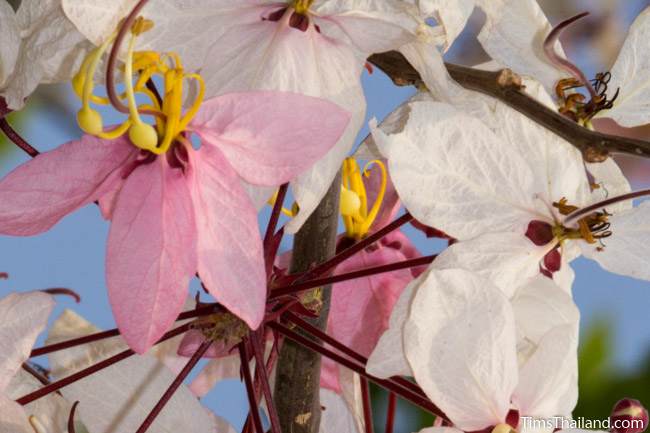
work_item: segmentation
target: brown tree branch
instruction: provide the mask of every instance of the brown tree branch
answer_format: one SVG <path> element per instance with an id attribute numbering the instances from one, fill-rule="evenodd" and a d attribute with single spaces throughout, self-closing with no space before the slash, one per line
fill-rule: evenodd
<path id="1" fill-rule="evenodd" d="M 650 158 L 650 143 L 645 141 L 595 132 L 581 126 L 555 111 L 550 109 L 526 94 L 520 84 L 519 77 L 508 69 L 497 71 L 487 71 L 446 63 L 447 69 L 451 77 L 466 89 L 477 91 L 495 98 L 510 106 L 569 142 L 582 151 L 586 160 L 590 162 L 603 162 L 610 153 L 620 153 Z M 397 86 L 422 84 L 421 77 L 401 53 L 394 51 L 372 55 L 368 60 L 387 74 Z"/>

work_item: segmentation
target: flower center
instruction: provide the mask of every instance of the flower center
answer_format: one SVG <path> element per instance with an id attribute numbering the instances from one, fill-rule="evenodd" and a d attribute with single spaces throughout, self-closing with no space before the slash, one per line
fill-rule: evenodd
<path id="1" fill-rule="evenodd" d="M 556 95 L 559 101 L 559 107 L 558 111 L 566 117 L 583 126 L 588 126 L 591 120 L 598 112 L 612 108 L 614 101 L 618 98 L 619 90 L 618 88 L 611 99 L 607 97 L 608 84 L 611 79 L 611 72 L 597 73 L 595 77 L 589 83 L 585 83 L 576 78 L 568 78 L 559 80 L 555 87 Z M 588 101 L 584 100 L 586 95 L 572 91 L 579 88 L 584 88 L 590 91 L 591 97 Z"/>
<path id="2" fill-rule="evenodd" d="M 304 32 L 308 30 L 310 22 L 309 14 L 310 8 L 314 1 L 315 0 L 294 0 L 289 2 L 289 6 L 281 8 L 272 12 L 267 16 L 262 18 L 263 21 L 279 22 L 284 17 L 287 12 L 291 13 L 288 23 L 290 27 Z M 314 25 L 315 30 L 320 33 L 320 29 L 318 25 Z"/>
<path id="3" fill-rule="evenodd" d="M 93 94 L 95 73 L 101 59 L 116 38 L 117 31 L 105 42 L 89 54 L 72 81 L 73 89 L 82 102 L 82 106 L 77 115 L 77 122 L 84 132 L 105 139 L 115 139 L 127 133 L 133 145 L 157 155 L 167 152 L 175 141 L 187 142 L 182 134 L 187 128 L 189 123 L 197 113 L 204 96 L 205 85 L 199 74 L 185 73 L 179 56 L 174 53 L 162 54 L 150 51 L 135 52 L 135 44 L 137 37 L 153 27 L 152 22 L 139 16 L 131 27 L 126 60 L 123 70 L 125 92 L 119 96 L 119 100 L 126 100 L 128 107 L 128 119 L 114 129 L 104 130 L 101 115 L 89 104 L 108 105 L 110 100 Z M 183 102 L 184 83 L 187 79 L 197 81 L 199 87 L 197 96 L 192 106 L 184 113 L 182 109 Z M 162 96 L 157 95 L 152 79 L 158 75 L 164 83 L 164 92 Z M 141 118 L 141 114 L 155 116 L 155 125 L 145 123 Z M 140 104 L 136 103 L 136 95 L 142 95 L 148 102 Z M 134 71 L 138 75 L 134 80 Z"/>
<path id="4" fill-rule="evenodd" d="M 315 0 L 293 0 L 292 5 L 293 9 L 297 12 L 295 13 L 306 15 L 309 10 L 314 1 Z"/>
<path id="5" fill-rule="evenodd" d="M 358 240 L 363 238 L 368 232 L 372 224 L 375 220 L 380 209 L 385 193 L 387 181 L 387 172 L 385 166 L 382 162 L 377 160 L 371 161 L 364 166 L 363 170 L 361 170 L 354 158 L 345 158 L 342 169 L 342 180 L 340 200 L 340 210 L 346 230 L 347 237 Z M 370 174 L 369 170 L 372 165 L 376 165 L 381 171 L 381 184 L 376 198 L 372 206 L 369 210 L 366 189 L 363 181 L 363 177 L 369 178 Z"/>

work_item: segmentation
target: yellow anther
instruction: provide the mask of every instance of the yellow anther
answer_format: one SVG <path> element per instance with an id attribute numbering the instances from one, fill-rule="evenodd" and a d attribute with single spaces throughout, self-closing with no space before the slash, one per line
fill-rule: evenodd
<path id="1" fill-rule="evenodd" d="M 158 135 L 154 127 L 144 122 L 140 122 L 138 123 L 133 123 L 128 130 L 129 138 L 134 145 L 142 149 L 150 151 L 159 154 L 164 153 L 158 151 L 157 147 L 158 141 Z"/>
<path id="2" fill-rule="evenodd" d="M 380 169 L 382 176 L 380 189 L 370 211 L 368 209 L 368 203 L 366 190 L 363 179 L 361 170 L 356 162 L 353 158 L 348 158 L 343 162 L 342 175 L 342 183 L 340 209 L 346 229 L 347 236 L 356 239 L 361 239 L 366 235 L 377 216 L 381 207 L 385 193 L 387 182 L 387 172 L 384 164 L 377 160 L 369 162 L 363 169 L 363 176 L 369 177 L 369 168 L 375 163 Z"/>
<path id="3" fill-rule="evenodd" d="M 361 200 L 358 194 L 342 185 L 341 188 L 340 211 L 343 216 L 352 217 L 359 215 L 361 208 Z"/>
<path id="4" fill-rule="evenodd" d="M 153 21 L 146 19 L 142 17 L 137 17 L 134 22 L 131 28 L 132 35 L 138 36 L 147 31 L 151 29 L 154 25 Z"/>
<path id="5" fill-rule="evenodd" d="M 28 417 L 28 421 L 35 433 L 47 433 L 47 431 L 43 425 L 38 419 L 36 416 L 32 415 Z"/>
<path id="6" fill-rule="evenodd" d="M 77 112 L 77 122 L 80 128 L 85 132 L 89 134 L 97 136 L 103 132 L 103 123 L 101 115 L 97 111 L 93 109 L 88 106 L 84 106 Z"/>
<path id="7" fill-rule="evenodd" d="M 507 424 L 501 423 L 502 424 L 498 424 L 492 429 L 491 433 L 506 433 L 517 432 L 511 426 Z"/>

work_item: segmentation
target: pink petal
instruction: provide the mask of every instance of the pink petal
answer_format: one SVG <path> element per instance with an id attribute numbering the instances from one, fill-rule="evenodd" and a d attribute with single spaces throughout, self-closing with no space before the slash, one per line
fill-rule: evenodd
<path id="1" fill-rule="evenodd" d="M 381 240 L 382 245 L 399 250 L 406 260 L 415 259 L 422 256 L 410 239 L 403 232 L 398 230 L 390 233 Z M 427 264 L 419 267 L 409 268 L 414 278 L 418 277 L 421 274 L 428 268 Z"/>
<path id="2" fill-rule="evenodd" d="M 106 180 L 134 154 L 135 148 L 122 139 L 109 141 L 90 136 L 84 136 L 81 140 L 69 142 L 52 151 L 40 155 L 15 169 L 0 182 L 0 233 L 9 235 L 28 236 L 46 231 L 66 215 L 86 204 L 91 203 L 103 195 L 103 187 Z"/>
<path id="3" fill-rule="evenodd" d="M 191 199 L 186 180 L 180 169 L 172 169 L 164 162 L 164 158 L 158 158 L 155 162 L 138 167 L 128 178 L 118 198 L 109 235 L 107 259 L 107 279 L 110 302 L 119 328 L 129 346 L 139 353 L 145 352 L 170 328 L 181 311 L 186 297 L 189 281 L 196 271 L 196 230 Z"/>
<path id="4" fill-rule="evenodd" d="M 266 279 L 262 243 L 259 231 L 256 211 L 241 183 L 239 178 L 222 153 L 216 147 L 203 146 L 198 152 L 190 152 L 193 180 L 190 185 L 195 209 L 198 234 L 198 269 L 200 277 L 211 294 L 223 305 L 246 322 L 253 329 L 257 328 L 264 316 L 266 295 Z"/>
<path id="5" fill-rule="evenodd" d="M 205 103 L 193 122 L 193 128 L 205 144 L 218 147 L 225 155 L 236 172 L 248 182 L 261 185 L 278 185 L 289 181 L 308 169 L 334 146 L 343 133 L 350 119 L 350 114 L 333 103 L 326 100 L 288 92 L 262 91 L 261 92 L 233 93 L 211 99 Z"/>

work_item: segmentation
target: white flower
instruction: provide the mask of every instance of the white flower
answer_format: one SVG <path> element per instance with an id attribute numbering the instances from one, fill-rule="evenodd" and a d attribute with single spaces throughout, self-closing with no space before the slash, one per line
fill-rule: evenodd
<path id="1" fill-rule="evenodd" d="M 0 316 L 2 320 L 0 327 L 0 415 L 0 431 L 15 433 L 54 433 L 67 433 L 67 422 L 70 405 L 58 395 L 50 395 L 24 406 L 19 405 L 13 400 L 41 387 L 40 383 L 23 371 L 21 366 L 27 360 L 37 337 L 45 327 L 49 316 L 54 306 L 54 302 L 51 296 L 40 292 L 14 293 L 0 299 Z"/>
<path id="2" fill-rule="evenodd" d="M 408 120 L 401 130 L 388 135 L 379 128 L 373 127 L 374 140 L 388 161 L 393 181 L 403 203 L 416 219 L 469 244 L 456 248 L 459 266 L 471 266 L 474 271 L 491 272 L 508 295 L 513 292 L 514 282 L 535 275 L 541 266 L 546 274 L 559 270 L 581 253 L 597 261 L 608 271 L 650 280 L 649 253 L 650 230 L 645 217 L 650 207 L 644 204 L 632 209 L 630 201 L 597 208 L 580 218 L 566 218 L 574 207 L 581 208 L 598 202 L 604 193 L 612 194 L 629 192 L 629 185 L 613 162 L 596 171 L 605 185 L 591 194 L 581 154 L 568 143 L 501 103 L 483 104 L 479 98 L 471 108 L 471 93 L 459 99 L 459 109 L 441 102 L 421 101 L 409 104 Z M 543 89 L 538 87 L 538 97 L 544 98 Z"/>
<path id="3" fill-rule="evenodd" d="M 577 398 L 577 327 L 579 315 L 569 296 L 557 287 L 552 291 L 555 301 L 540 303 L 539 284 L 552 285 L 549 279 L 537 277 L 511 301 L 491 282 L 470 272 L 458 269 L 432 269 L 421 277 L 414 287 L 406 314 L 393 322 L 401 321 L 401 344 L 407 367 L 427 395 L 447 416 L 457 430 L 473 431 L 506 423 L 506 417 L 511 409 L 519 410 L 519 416 L 548 417 L 558 415 L 569 416 Z M 393 375 L 394 371 L 378 369 L 374 361 L 382 359 L 389 348 L 381 341 L 369 361 L 368 371 L 372 374 Z M 531 347 L 521 346 L 524 339 L 535 344 Z M 396 310 L 393 314 L 405 314 Z M 395 351 L 395 340 L 391 350 Z"/>
<path id="4" fill-rule="evenodd" d="M 488 13 L 487 23 L 479 35 L 479 40 L 488 54 L 502 66 L 511 68 L 518 73 L 533 77 L 541 82 L 549 92 L 553 93 L 558 81 L 571 75 L 552 64 L 543 52 L 543 42 L 551 29 L 551 25 L 535 0 L 508 0 Z M 607 95 L 611 100 L 618 88 L 619 93 L 611 109 L 600 111 L 595 117 L 613 118 L 620 125 L 630 127 L 650 123 L 650 57 L 647 50 L 647 41 L 650 36 L 650 8 L 646 8 L 636 19 L 630 28 L 626 39 L 610 71 L 611 79 L 608 84 Z M 555 46 L 558 54 L 565 56 L 558 41 Z"/>
<path id="5" fill-rule="evenodd" d="M 91 433 L 98 433 L 120 431 L 136 431 L 152 409 L 175 378 L 175 374 L 153 355 L 134 355 L 129 358 L 64 387 L 61 392 L 68 400 L 79 401 L 78 416 Z M 214 432 L 217 419 L 205 408 L 199 402 L 186 386 L 181 385 L 148 430 L 154 433 L 185 431 L 200 432 Z M 120 336 L 52 353 L 49 357 L 53 375 L 58 378 L 62 378 L 105 359 L 127 348 Z M 52 327 L 48 339 L 48 344 L 63 341 L 98 332 L 97 328 L 71 311 L 65 311 Z"/>
<path id="6" fill-rule="evenodd" d="M 292 184 L 294 196 L 300 207 L 300 212 L 288 225 L 288 231 L 295 232 L 316 207 L 329 187 L 343 160 L 349 151 L 362 124 L 365 113 L 365 100 L 359 79 L 366 60 L 370 54 L 397 48 L 411 39 L 417 25 L 405 4 L 398 0 L 299 0 L 272 2 L 261 0 L 218 0 L 207 3 L 201 0 L 175 1 L 151 2 L 142 10 L 142 15 L 154 21 L 154 28 L 142 36 L 142 44 L 138 49 L 154 49 L 160 51 L 175 51 L 185 60 L 187 70 L 199 70 L 206 80 L 206 97 L 228 92 L 258 89 L 290 91 L 331 100 L 352 113 L 352 121 L 335 147 L 311 169 L 301 175 Z M 132 0 L 106 2 L 102 0 L 62 0 L 66 14 L 95 45 L 105 40 L 136 2 Z M 271 193 L 266 189 L 253 194 L 262 205 Z"/>
<path id="7" fill-rule="evenodd" d="M 68 81 L 73 77 L 84 56 L 91 46 L 64 15 L 60 0 L 23 0 L 16 14 L 5 1 L 0 6 L 0 23 L 3 30 L 3 41 L 0 50 L 0 95 L 6 99 L 8 107 L 15 110 L 22 108 L 27 97 L 41 84 Z"/>

